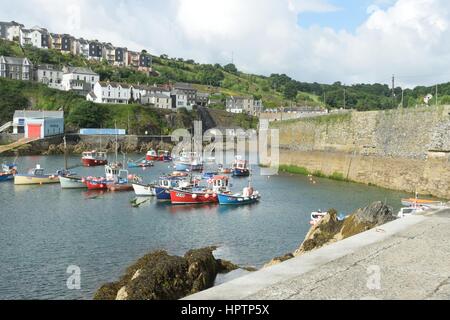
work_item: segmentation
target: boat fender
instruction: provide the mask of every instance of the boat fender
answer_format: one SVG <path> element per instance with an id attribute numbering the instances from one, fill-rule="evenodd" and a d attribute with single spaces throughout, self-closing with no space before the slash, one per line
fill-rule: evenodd
<path id="1" fill-rule="evenodd" d="M 209 199 L 210 195 L 209 197 L 209 194 L 206 194 L 205 197 L 205 199 Z"/>
<path id="2" fill-rule="evenodd" d="M 197 194 L 193 194 L 192 197 L 193 199 L 197 199 Z"/>
<path id="3" fill-rule="evenodd" d="M 214 193 L 212 196 L 214 197 L 212 198 L 216 198 L 217 196 L 218 195 Z"/>

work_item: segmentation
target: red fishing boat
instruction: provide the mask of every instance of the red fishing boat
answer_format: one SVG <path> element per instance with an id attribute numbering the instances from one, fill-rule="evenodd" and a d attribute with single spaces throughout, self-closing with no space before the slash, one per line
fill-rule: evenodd
<path id="1" fill-rule="evenodd" d="M 94 151 L 83 152 L 82 157 L 82 162 L 83 166 L 87 167 L 102 166 L 107 165 L 108 163 L 107 156 L 106 152 L 98 152 L 94 150 Z"/>
<path id="2" fill-rule="evenodd" d="M 88 177 L 89 178 L 84 179 L 84 181 L 86 185 L 89 190 L 107 190 L 108 188 L 108 184 L 112 183 L 112 181 L 107 179 L 103 177 L 96 177 L 92 178 Z"/>
<path id="3" fill-rule="evenodd" d="M 151 149 L 151 150 L 147 152 L 146 157 L 146 159 L 144 160 L 151 161 L 159 161 L 159 157 L 157 152 L 155 150 Z"/>
<path id="4" fill-rule="evenodd" d="M 224 176 L 216 176 L 208 181 L 212 188 L 199 188 L 197 187 L 185 189 L 174 189 L 170 190 L 170 196 L 172 204 L 197 204 L 218 203 L 218 193 L 225 193 L 229 192 L 228 183 L 229 185 L 229 178 Z"/>

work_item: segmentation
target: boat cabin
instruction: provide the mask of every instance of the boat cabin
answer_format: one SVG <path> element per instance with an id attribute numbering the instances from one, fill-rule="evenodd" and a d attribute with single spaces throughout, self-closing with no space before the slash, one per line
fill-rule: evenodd
<path id="1" fill-rule="evenodd" d="M 226 176 L 215 176 L 209 181 L 213 188 L 213 191 L 216 192 L 223 192 L 228 191 L 229 187 L 229 178 Z"/>
<path id="2" fill-rule="evenodd" d="M 248 169 L 248 162 L 245 160 L 239 160 L 235 162 L 234 167 L 236 169 L 244 170 Z"/>
<path id="3" fill-rule="evenodd" d="M 123 182 L 128 181 L 128 170 L 124 170 L 119 166 L 105 166 L 105 171 L 106 179 L 108 180 L 112 180 L 118 182 Z"/>
<path id="4" fill-rule="evenodd" d="M 105 160 L 107 159 L 107 155 L 106 152 L 98 152 L 94 150 L 94 151 L 83 152 L 82 157 L 85 159 L 92 159 L 101 160 Z"/>

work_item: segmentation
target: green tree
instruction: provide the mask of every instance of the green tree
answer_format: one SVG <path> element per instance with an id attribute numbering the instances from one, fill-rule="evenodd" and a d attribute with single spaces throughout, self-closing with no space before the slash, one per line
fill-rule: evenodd
<path id="1" fill-rule="evenodd" d="M 95 103 L 87 101 L 81 101 L 72 107 L 69 114 L 67 118 L 67 124 L 71 125 L 78 128 L 99 128 L 104 125 L 104 122 L 108 119 L 109 115 L 109 110 L 105 107 Z"/>
<path id="2" fill-rule="evenodd" d="M 238 71 L 235 65 L 231 63 L 226 65 L 225 64 L 224 69 L 225 71 L 233 74 L 237 74 Z"/>

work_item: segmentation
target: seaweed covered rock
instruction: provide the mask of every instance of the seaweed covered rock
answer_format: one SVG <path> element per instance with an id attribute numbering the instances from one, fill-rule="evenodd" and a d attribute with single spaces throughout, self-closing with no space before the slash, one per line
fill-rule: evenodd
<path id="1" fill-rule="evenodd" d="M 197 250 L 192 250 L 186 253 L 184 257 L 170 256 L 166 251 L 157 251 L 144 256 L 126 270 L 125 275 L 117 282 L 103 285 L 95 294 L 94 299 L 99 300 L 170 300 L 179 299 L 184 297 L 212 287 L 217 274 L 237 267 L 228 262 L 215 259 L 212 253 L 216 248 L 211 247 Z"/>
<path id="2" fill-rule="evenodd" d="M 312 227 L 301 246 L 294 254 L 294 256 L 298 256 L 302 254 L 335 242 L 345 239 L 389 222 L 395 220 L 395 216 L 393 214 L 393 209 L 381 202 L 376 202 L 363 209 L 357 210 L 343 221 L 339 221 L 336 210 L 330 210 L 326 216 L 316 225 Z"/>
<path id="3" fill-rule="evenodd" d="M 285 255 L 280 257 L 277 257 L 271 260 L 269 263 L 265 264 L 263 268 L 267 268 L 281 263 L 293 258 L 295 256 L 291 253 L 289 253 Z"/>

